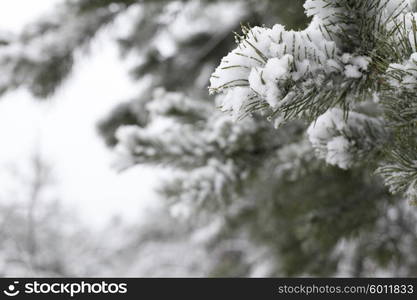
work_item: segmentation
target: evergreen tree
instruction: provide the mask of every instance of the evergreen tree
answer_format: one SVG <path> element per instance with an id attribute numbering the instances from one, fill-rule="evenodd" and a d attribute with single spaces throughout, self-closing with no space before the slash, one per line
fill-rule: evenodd
<path id="1" fill-rule="evenodd" d="M 348 275 L 357 276 L 385 274 L 408 276 L 417 274 L 417 216 L 413 205 L 417 199 L 416 134 L 417 107 L 413 102 L 417 84 L 417 30 L 413 1 L 400 0 L 214 1 L 150 1 L 84 0 L 67 2 L 61 6 L 53 19 L 32 25 L 21 36 L 2 42 L 0 62 L 4 75 L 0 87 L 3 92 L 24 85 L 40 98 L 51 94 L 69 74 L 77 51 L 87 46 L 102 28 L 123 17 L 131 22 L 131 30 L 117 39 L 124 54 L 139 57 L 131 76 L 148 84 L 137 98 L 123 103 L 99 124 L 99 128 L 108 145 L 118 154 L 118 166 L 121 170 L 140 164 L 161 165 L 172 169 L 172 178 L 159 188 L 172 216 L 188 222 L 184 229 L 183 233 L 198 232 L 204 237 L 201 242 L 212 255 L 211 266 L 198 269 L 207 275 L 216 276 Z M 242 33 L 235 35 L 237 47 L 232 44 L 231 31 L 239 31 L 242 23 Z M 206 85 L 216 97 L 208 96 Z"/>

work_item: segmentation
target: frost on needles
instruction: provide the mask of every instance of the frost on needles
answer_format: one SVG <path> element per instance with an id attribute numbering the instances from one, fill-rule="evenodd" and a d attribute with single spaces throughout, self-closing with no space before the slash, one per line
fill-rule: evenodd
<path id="1" fill-rule="evenodd" d="M 392 192 L 405 192 L 406 198 L 414 200 L 417 196 L 417 144 L 416 137 L 417 107 L 416 103 L 417 79 L 417 36 L 416 15 L 413 11 L 414 1 L 402 0 L 307 0 L 304 5 L 306 15 L 311 17 L 311 22 L 304 30 L 298 31 L 287 30 L 279 23 L 271 28 L 243 26 L 243 35 L 236 35 L 237 47 L 224 57 L 211 77 L 210 93 L 218 93 L 221 110 L 231 113 L 236 120 L 249 115 L 261 115 L 276 126 L 292 120 L 300 119 L 311 123 L 306 133 L 318 157 L 343 169 L 347 169 L 356 164 L 366 165 L 382 177 Z"/>

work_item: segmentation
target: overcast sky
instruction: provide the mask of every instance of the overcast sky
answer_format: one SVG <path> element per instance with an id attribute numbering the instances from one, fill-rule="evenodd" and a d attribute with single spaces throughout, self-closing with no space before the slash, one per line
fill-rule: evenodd
<path id="1" fill-rule="evenodd" d="M 91 56 L 80 61 L 70 79 L 51 100 L 41 103 L 35 100 L 25 91 L 18 91 L 7 95 L 0 100 L 0 139 L 2 143 L 0 149 L 0 166 L 26 160 L 37 143 L 52 165 L 58 181 L 61 198 L 69 205 L 75 205 L 85 218 L 96 224 L 101 224 L 114 214 L 119 214 L 130 220 L 137 217 L 139 211 L 156 199 L 153 189 L 158 179 L 154 170 L 140 168 L 121 174 L 115 173 L 111 168 L 111 155 L 97 135 L 95 127 L 97 120 L 122 99 L 126 99 L 135 94 L 137 87 L 129 81 L 125 68 L 117 58 L 117 50 L 109 40 L 102 38 L 93 45 L 93 51 Z M 42 13 L 52 9 L 59 0 L 11 0 L 0 2 L 0 30 L 19 31 L 21 27 Z"/>

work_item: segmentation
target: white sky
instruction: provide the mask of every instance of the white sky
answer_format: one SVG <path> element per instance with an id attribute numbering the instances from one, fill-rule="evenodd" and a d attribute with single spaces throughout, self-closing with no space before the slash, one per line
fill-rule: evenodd
<path id="1" fill-rule="evenodd" d="M 37 141 L 51 163 L 58 181 L 61 198 L 69 205 L 76 207 L 86 219 L 95 224 L 102 224 L 115 213 L 131 220 L 138 217 L 143 208 L 156 199 L 153 189 L 158 179 L 156 172 L 150 169 L 138 168 L 119 175 L 110 168 L 111 155 L 97 135 L 95 127 L 97 120 L 105 115 L 107 111 L 121 100 L 127 99 L 136 94 L 137 87 L 130 82 L 125 67 L 117 59 L 117 49 L 110 41 L 101 39 L 93 47 L 92 55 L 79 62 L 73 75 L 51 100 L 41 103 L 35 100 L 25 91 L 18 91 L 7 95 L 0 100 L 0 166 L 27 160 Z M 11 0 L 0 2 L 0 31 L 16 31 L 41 13 L 50 10 L 59 0 Z"/>

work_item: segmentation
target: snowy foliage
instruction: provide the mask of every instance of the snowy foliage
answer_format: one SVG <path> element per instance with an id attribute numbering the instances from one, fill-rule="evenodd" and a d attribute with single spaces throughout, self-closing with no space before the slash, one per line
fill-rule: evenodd
<path id="1" fill-rule="evenodd" d="M 323 96 L 319 89 L 323 90 L 327 93 L 326 97 L 339 97 L 340 103 L 330 103 L 329 107 L 336 104 L 348 106 L 357 93 L 358 85 L 371 74 L 370 65 L 377 64 L 374 49 L 366 49 L 367 44 L 348 46 L 354 38 L 365 41 L 368 34 L 375 40 L 386 32 L 391 31 L 402 37 L 406 34 L 407 42 L 401 41 L 408 47 L 415 50 L 416 41 L 413 34 L 414 15 L 410 13 L 411 6 L 405 1 L 365 1 L 353 4 L 349 1 L 336 1 L 312 0 L 306 2 L 304 6 L 308 16 L 312 16 L 313 20 L 307 28 L 301 31 L 288 31 L 280 24 L 271 28 L 257 27 L 251 28 L 243 27 L 243 36 L 237 36 L 238 47 L 225 57 L 211 78 L 211 92 L 224 92 L 228 95 L 222 105 L 223 109 L 232 111 L 237 116 L 250 112 L 267 109 L 272 117 L 281 114 L 287 119 L 309 111 L 301 110 L 300 106 L 314 111 L 309 113 L 317 117 L 316 111 L 320 112 L 322 108 L 315 107 L 324 104 L 316 96 Z M 357 16 L 363 16 L 362 24 L 356 25 L 353 20 Z M 398 42 L 400 37 L 390 38 L 392 43 Z M 397 32 L 398 24 L 401 24 L 401 32 Z M 371 22 L 367 26 L 364 22 Z M 340 95 L 337 91 L 344 91 Z M 366 28 L 357 28 L 361 25 Z M 391 43 L 391 47 L 397 46 Z"/>
<path id="2" fill-rule="evenodd" d="M 169 172 L 159 188 L 167 206 L 161 214 L 150 214 L 145 226 L 125 230 L 112 226 L 102 235 L 116 245 L 96 260 L 96 252 L 89 250 L 89 265 L 102 264 L 94 273 L 108 275 L 122 274 L 152 276 L 208 275 L 213 276 L 320 276 L 415 275 L 417 263 L 416 214 L 404 199 L 416 202 L 417 154 L 416 54 L 417 28 L 414 12 L 415 2 L 406 0 L 260 0 L 224 1 L 198 0 L 170 1 L 74 0 L 61 22 L 53 21 L 42 39 L 41 30 L 23 35 L 2 47 L 0 59 L 4 75 L 1 82 L 7 90 L 27 85 L 36 95 L 45 96 L 67 76 L 78 52 L 109 22 L 126 9 L 130 12 L 118 41 L 123 53 L 134 57 L 133 78 L 149 84 L 139 95 L 117 107 L 110 113 L 100 131 L 116 154 L 116 167 L 121 170 L 139 165 L 161 166 Z M 236 35 L 237 48 L 230 36 L 241 24 L 259 24 L 243 26 L 243 35 Z M 208 83 L 215 100 L 204 89 Z M 272 25 L 278 21 L 292 26 Z M 287 20 L 302 20 L 296 25 Z"/>
<path id="3" fill-rule="evenodd" d="M 178 55 L 179 45 L 195 38 L 201 35 L 206 35 L 227 29 L 231 30 L 236 22 L 244 17 L 246 12 L 244 3 L 234 2 L 226 3 L 222 2 L 206 5 L 201 1 L 195 1 L 188 3 L 174 1 L 166 6 L 163 13 L 160 17 L 158 21 L 162 24 L 169 26 L 158 32 L 154 40 L 154 45 L 161 55 L 166 58 Z"/>
<path id="4" fill-rule="evenodd" d="M 114 11 L 100 10 L 83 14 L 80 18 L 77 6 L 66 3 L 55 7 L 58 12 L 45 17 L 45 21 L 40 21 L 27 27 L 24 33 L 16 37 L 12 37 L 7 45 L 0 45 L 0 63 L 2 67 L 3 76 L 0 80 L 0 94 L 25 85 L 36 97 L 43 97 L 51 95 L 59 84 L 63 82 L 70 72 L 77 53 L 81 49 L 86 49 L 92 39 L 102 27 L 113 21 L 123 9 Z"/>
<path id="5" fill-rule="evenodd" d="M 157 89 L 144 107 L 147 118 L 146 124 L 121 126 L 117 134 L 118 142 L 117 150 L 124 168 L 140 164 L 161 164 L 175 170 L 173 174 L 160 189 L 170 207 L 171 216 L 210 226 L 210 219 L 229 219 L 233 230 L 225 222 L 214 236 L 254 232 L 253 239 L 270 245 L 280 256 L 268 272 L 290 274 L 304 263 L 302 268 L 306 274 L 324 274 L 344 268 L 339 252 L 343 241 L 354 244 L 352 260 L 366 250 L 372 258 L 360 260 L 379 267 L 384 264 L 378 258 L 392 255 L 384 246 L 393 238 L 403 243 L 396 230 L 386 230 L 400 219 L 392 218 L 391 212 L 404 213 L 402 206 L 393 208 L 396 197 L 386 193 L 387 189 L 408 199 L 414 199 L 416 170 L 414 164 L 417 158 L 409 147 L 407 159 L 396 155 L 399 142 L 407 131 L 409 139 L 414 136 L 413 122 L 417 119 L 417 107 L 412 101 L 415 88 L 416 27 L 410 1 L 327 1 L 311 0 L 304 3 L 306 15 L 312 17 L 310 24 L 301 31 L 288 30 L 278 23 L 271 28 L 243 26 L 243 35 L 236 35 L 237 47 L 224 57 L 210 79 L 210 92 L 217 95 L 215 103 L 224 113 L 216 112 L 210 104 L 198 95 L 174 92 Z M 183 59 L 176 31 L 172 31 L 171 39 L 176 48 L 169 56 L 179 61 Z M 310 261 L 311 253 L 317 253 L 325 266 Z M 375 237 L 385 231 L 388 235 L 382 241 Z M 192 37 L 192 28 L 181 33 Z M 298 245 L 288 250 L 287 244 Z M 171 24 L 182 21 L 182 16 Z M 277 234 L 277 228 L 286 228 Z M 381 178 L 374 175 L 376 169 Z M 346 250 L 340 255 L 347 256 Z"/>
<path id="6" fill-rule="evenodd" d="M 365 115 L 354 112 L 350 112 L 348 116 L 344 116 L 342 109 L 334 108 L 329 110 L 310 125 L 307 131 L 308 136 L 311 143 L 316 150 L 318 157 L 325 159 L 327 163 L 338 166 L 343 169 L 347 169 L 351 167 L 354 162 L 364 158 L 363 155 L 375 149 L 378 143 L 384 136 L 383 128 L 384 124 L 377 119 L 369 117 Z"/>
<path id="7" fill-rule="evenodd" d="M 404 0 L 374 1 L 345 1 L 309 0 L 304 3 L 305 13 L 313 19 L 306 29 L 299 31 L 288 31 L 281 25 L 276 25 L 271 28 L 261 27 L 243 27 L 243 36 L 237 36 L 237 48 L 224 57 L 211 78 L 210 92 L 224 94 L 221 104 L 222 110 L 231 112 L 236 119 L 259 111 L 278 126 L 285 121 L 301 118 L 312 121 L 307 133 L 318 157 L 343 169 L 351 168 L 354 163 L 370 157 L 370 151 L 376 157 L 378 145 L 395 148 L 395 143 L 390 143 L 388 139 L 395 140 L 398 134 L 395 130 L 399 116 L 393 121 L 389 111 L 397 109 L 403 117 L 401 126 L 411 125 L 416 111 L 411 101 L 401 103 L 404 113 L 387 100 L 394 97 L 412 99 L 411 91 L 416 91 L 416 63 L 417 29 L 415 15 L 412 11 L 413 2 Z M 363 113 L 354 112 L 361 104 L 373 102 L 373 108 Z M 385 99 L 382 105 L 374 100 Z M 390 187 L 392 180 L 386 180 Z M 384 164 L 384 159 L 379 163 Z"/>
<path id="8" fill-rule="evenodd" d="M 235 194 L 249 177 L 251 167 L 248 163 L 260 159 L 264 155 L 268 155 L 269 151 L 276 149 L 284 142 L 279 134 L 265 122 L 257 122 L 250 118 L 236 124 L 232 118 L 224 114 L 216 113 L 208 103 L 194 100 L 180 93 L 170 92 L 158 89 L 154 92 L 152 100 L 145 105 L 149 119 L 146 127 L 132 125 L 124 126 L 119 129 L 116 135 L 119 142 L 117 148 L 119 168 L 125 168 L 142 162 L 163 164 L 171 167 L 175 166 L 181 170 L 162 190 L 174 206 L 173 211 L 175 215 L 187 215 L 190 209 L 207 206 L 219 207 L 223 205 L 218 199 L 240 198 Z M 198 121 L 191 124 L 184 120 L 184 116 Z"/>
<path id="9" fill-rule="evenodd" d="M 401 63 L 390 64 L 389 68 L 387 71 L 390 75 L 390 83 L 393 87 L 400 88 L 404 88 L 408 90 L 415 90 L 417 87 L 417 53 L 413 53 L 409 59 Z"/>

